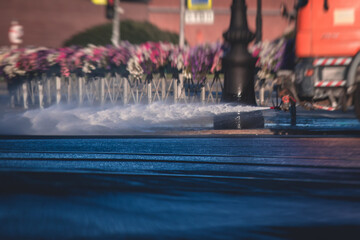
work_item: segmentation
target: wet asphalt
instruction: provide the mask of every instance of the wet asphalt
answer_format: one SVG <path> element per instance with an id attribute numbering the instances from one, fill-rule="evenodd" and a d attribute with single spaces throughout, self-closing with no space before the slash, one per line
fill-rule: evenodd
<path id="1" fill-rule="evenodd" d="M 182 134 L 178 131 L 147 135 L 125 136 L 0 136 L 0 239 L 359 239 L 360 232 L 360 124 L 351 111 L 344 113 L 340 112 L 310 111 L 299 109 L 296 125 L 291 124 L 289 112 L 264 111 L 265 129 L 255 132 L 208 132 L 202 128 L 194 134 Z"/>
<path id="2" fill-rule="evenodd" d="M 351 135 L 323 136 L 316 135 L 260 136 L 228 136 L 213 137 L 138 137 L 71 137 L 7 136 L 0 139 L 0 239 L 358 239 L 360 232 L 360 138 Z"/>

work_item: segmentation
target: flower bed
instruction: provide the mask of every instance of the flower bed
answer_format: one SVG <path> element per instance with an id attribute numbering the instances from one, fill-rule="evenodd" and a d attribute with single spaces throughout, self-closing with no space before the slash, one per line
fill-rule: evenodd
<path id="1" fill-rule="evenodd" d="M 284 38 L 280 38 L 272 42 L 261 42 L 257 44 L 252 46 L 250 50 L 253 56 L 258 58 L 256 65 L 258 69 L 257 75 L 259 79 L 274 79 L 277 71 L 279 71 L 284 65 L 284 57 L 286 53 L 286 45 L 291 41 Z"/>
<path id="2" fill-rule="evenodd" d="M 139 45 L 133 45 L 127 42 L 123 42 L 118 48 L 111 46 L 98 46 L 90 45 L 84 48 L 80 47 L 68 47 L 55 49 L 51 49 L 42 47 L 36 48 L 23 48 L 12 50 L 4 48 L 0 50 L 0 77 L 11 83 L 19 83 L 44 74 L 68 77 L 71 73 L 80 76 L 87 76 L 91 77 L 104 76 L 109 73 L 113 74 L 117 73 L 125 77 L 129 75 L 136 76 L 148 75 L 150 81 L 152 73 L 158 73 L 162 74 L 167 73 L 177 74 L 181 72 L 191 76 L 195 83 L 199 84 L 203 84 L 206 79 L 206 75 L 215 73 L 221 71 L 221 62 L 224 52 L 225 47 L 219 43 L 180 48 L 176 45 L 162 42 L 149 42 Z M 281 63 L 286 41 L 282 39 L 275 43 L 264 43 L 260 45 L 255 45 L 250 49 L 254 56 L 259 58 L 257 65 L 261 70 L 259 73 L 261 77 L 266 77 L 270 74 L 279 69 L 279 64 Z"/>
<path id="3" fill-rule="evenodd" d="M 213 72 L 218 69 L 221 64 L 221 59 L 223 52 L 220 44 L 210 44 L 198 46 L 194 48 L 185 47 L 180 49 L 177 45 L 161 42 L 149 42 L 139 45 L 133 45 L 127 42 L 123 42 L 118 48 L 111 46 L 98 46 L 90 45 L 86 48 L 74 47 L 69 47 L 54 49 L 42 48 L 23 48 L 12 50 L 3 48 L 0 52 L 0 76 L 9 82 L 21 82 L 25 80 L 30 80 L 35 76 L 39 76 L 44 74 L 68 77 L 71 73 L 81 76 L 103 76 L 108 73 L 117 73 L 123 76 L 131 75 L 135 76 L 144 74 L 149 75 L 156 73 L 166 73 L 183 72 L 192 73 L 192 78 L 199 82 L 204 80 L 202 75 Z"/>

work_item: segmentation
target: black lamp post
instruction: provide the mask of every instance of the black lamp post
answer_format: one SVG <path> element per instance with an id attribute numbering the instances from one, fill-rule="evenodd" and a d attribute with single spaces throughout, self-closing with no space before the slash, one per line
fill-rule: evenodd
<path id="1" fill-rule="evenodd" d="M 233 0 L 231 8 L 231 20 L 229 29 L 222 35 L 230 47 L 229 51 L 223 58 L 224 82 L 224 88 L 222 94 L 222 102 L 227 103 L 256 106 L 254 86 L 255 67 L 256 59 L 252 57 L 248 50 L 248 44 L 255 38 L 255 34 L 248 30 L 245 0 Z M 260 111 L 254 111 L 252 112 L 238 112 L 222 114 L 214 117 L 214 129 L 227 129 L 264 128 L 264 119 Z M 262 6 L 259 4 L 258 8 Z"/>
<path id="2" fill-rule="evenodd" d="M 233 0 L 231 8 L 231 20 L 229 29 L 223 34 L 224 39 L 230 44 L 230 51 L 223 57 L 224 79 L 224 88 L 222 94 L 222 102 L 235 102 L 248 105 L 256 105 L 254 89 L 254 72 L 256 59 L 252 57 L 248 51 L 248 44 L 255 38 L 255 34 L 249 31 L 247 20 L 245 0 Z"/>
<path id="3" fill-rule="evenodd" d="M 257 6 L 256 23 L 256 32 L 255 43 L 258 43 L 262 41 L 262 0 L 257 0 Z"/>

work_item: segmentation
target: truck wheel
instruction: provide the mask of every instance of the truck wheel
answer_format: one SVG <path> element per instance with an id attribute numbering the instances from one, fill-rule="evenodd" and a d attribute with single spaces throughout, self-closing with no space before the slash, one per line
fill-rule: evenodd
<path id="1" fill-rule="evenodd" d="M 360 83 L 357 83 L 357 85 L 356 89 L 354 93 L 354 105 L 356 117 L 360 120 Z"/>

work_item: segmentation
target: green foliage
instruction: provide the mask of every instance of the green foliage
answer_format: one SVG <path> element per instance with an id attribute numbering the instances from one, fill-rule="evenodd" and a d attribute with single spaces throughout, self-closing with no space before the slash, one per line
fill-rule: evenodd
<path id="1" fill-rule="evenodd" d="M 121 35 L 121 40 L 126 40 L 134 44 L 138 44 L 143 43 L 149 41 L 156 42 L 161 41 L 173 43 L 175 44 L 178 43 L 178 34 L 166 31 L 161 30 L 157 27 L 148 22 L 138 22 L 130 20 L 123 20 L 120 27 Z M 97 26 L 80 33 L 73 36 L 69 39 L 65 41 L 63 45 L 66 46 L 78 45 L 79 46 L 87 46 L 88 44 L 101 45 L 107 45 L 111 44 L 112 27 L 112 23 L 108 23 L 103 25 Z"/>

